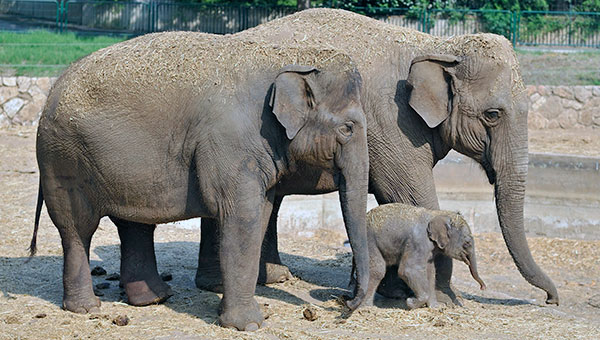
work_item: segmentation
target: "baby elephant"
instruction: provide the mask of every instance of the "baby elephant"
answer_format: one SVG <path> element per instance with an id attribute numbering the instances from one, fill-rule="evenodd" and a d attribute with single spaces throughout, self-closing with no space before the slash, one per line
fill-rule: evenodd
<path id="1" fill-rule="evenodd" d="M 453 212 L 427 209 L 399 203 L 380 205 L 367 213 L 368 248 L 370 257 L 370 279 L 363 305 L 372 305 L 375 292 L 386 271 L 387 266 L 398 265 L 398 274 L 414 292 L 415 296 L 407 299 L 406 304 L 411 310 L 426 305 L 433 307 L 437 306 L 437 301 L 435 293 L 435 271 L 433 259 L 440 252 L 452 258 L 465 262 L 469 267 L 471 275 L 480 285 L 481 290 L 485 289 L 485 284 L 480 278 L 477 272 L 475 254 L 474 241 L 467 223 L 460 214 Z"/>

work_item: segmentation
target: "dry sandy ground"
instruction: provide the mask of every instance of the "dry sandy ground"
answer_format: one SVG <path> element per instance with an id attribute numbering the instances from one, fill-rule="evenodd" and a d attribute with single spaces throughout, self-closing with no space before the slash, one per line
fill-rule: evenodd
<path id="1" fill-rule="evenodd" d="M 457 263 L 453 283 L 463 295 L 464 307 L 407 311 L 402 301 L 377 298 L 375 307 L 356 312 L 349 317 L 337 298 L 344 293 L 350 270 L 351 258 L 348 249 L 342 246 L 342 238 L 324 234 L 314 238 L 300 240 L 282 236 L 280 242 L 284 261 L 299 278 L 286 283 L 258 287 L 256 295 L 268 314 L 268 326 L 254 333 L 244 333 L 221 328 L 215 324 L 220 295 L 196 289 L 193 282 L 200 232 L 167 226 L 159 227 L 155 238 L 160 272 L 172 272 L 174 296 L 165 304 L 138 308 L 126 305 L 123 301 L 116 281 L 105 281 L 103 277 L 94 277 L 94 283 L 111 282 L 102 297 L 102 313 L 97 315 L 79 315 L 61 310 L 62 287 L 61 283 L 62 255 L 59 235 L 44 211 L 39 237 L 39 254 L 26 264 L 27 248 L 31 236 L 38 178 L 34 155 L 34 131 L 31 127 L 0 131 L 0 339 L 72 339 L 76 338 L 131 339 L 213 339 L 217 338 L 278 339 L 395 339 L 399 338 L 506 339 L 520 338 L 547 339 L 577 338 L 600 339 L 600 241 L 578 241 L 565 239 L 529 238 L 533 255 L 557 285 L 561 298 L 561 306 L 545 306 L 543 292 L 527 284 L 515 268 L 499 234 L 477 234 L 476 241 L 480 273 L 489 289 L 481 292 L 463 264 Z M 104 219 L 92 243 L 91 266 L 101 265 L 110 273 L 119 271 L 119 252 L 116 228 Z M 585 133 L 572 133 L 566 140 L 578 149 L 576 153 L 599 153 L 598 132 L 591 131 L 591 141 L 582 143 Z M 537 140 L 547 142 L 553 152 L 569 148 L 549 143 L 560 139 L 532 134 L 532 152 L 545 148 Z M 304 319 L 301 312 L 310 304 L 316 310 L 318 318 L 312 322 Z M 127 315 L 131 322 L 125 326 L 114 325 L 111 320 L 119 315 Z"/>

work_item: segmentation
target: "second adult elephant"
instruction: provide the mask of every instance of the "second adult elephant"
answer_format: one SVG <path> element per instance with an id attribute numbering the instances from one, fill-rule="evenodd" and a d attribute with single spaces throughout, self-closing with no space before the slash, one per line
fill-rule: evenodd
<path id="1" fill-rule="evenodd" d="M 157 274 L 152 235 L 156 224 L 196 217 L 206 217 L 219 221 L 219 253 L 224 289 L 219 318 L 221 325 L 242 330 L 254 330 L 262 324 L 263 316 L 253 296 L 258 275 L 261 244 L 274 199 L 276 183 L 287 173 L 308 166 L 321 169 L 336 179 L 346 226 L 359 269 L 355 306 L 363 299 L 368 279 L 368 259 L 365 222 L 368 179 L 366 123 L 360 100 L 361 79 L 351 59 L 339 51 L 304 48 L 289 48 L 207 37 L 198 33 L 169 32 L 146 35 L 102 49 L 72 64 L 53 86 L 39 124 L 37 139 L 37 157 L 40 170 L 40 184 L 34 236 L 31 249 L 35 252 L 35 239 L 43 201 L 62 239 L 64 257 L 63 280 L 63 308 L 79 313 L 96 312 L 101 303 L 93 292 L 89 266 L 90 243 L 101 217 L 109 216 L 117 226 L 121 240 L 121 276 L 129 301 L 140 306 L 167 298 L 170 291 Z"/>
<path id="2" fill-rule="evenodd" d="M 273 21 L 238 34 L 240 38 L 294 45 L 332 46 L 352 56 L 357 63 L 363 79 L 362 101 L 366 116 L 370 164 L 369 191 L 374 194 L 379 204 L 399 202 L 435 209 L 439 208 L 432 171 L 433 166 L 452 149 L 471 157 L 481 165 L 494 188 L 498 219 L 507 247 L 519 271 L 528 282 L 548 293 L 546 303 L 558 303 L 559 299 L 554 283 L 536 264 L 530 252 L 525 234 L 523 212 L 528 160 L 527 121 L 528 102 L 515 54 L 509 41 L 500 35 L 478 34 L 443 38 L 388 24 L 343 10 L 311 9 Z M 277 186 L 275 208 L 287 194 L 311 194 L 326 191 L 311 179 L 289 175 Z M 280 264 L 277 248 L 276 225 L 277 210 L 274 209 L 263 247 L 262 262 Z M 436 260 L 438 288 L 452 296 L 450 285 L 452 263 L 449 257 L 439 256 Z M 205 246 L 200 252 L 198 278 L 202 276 L 215 251 Z M 378 290 L 385 295 L 394 295 L 388 289 L 396 276 L 393 267 Z M 211 243 L 203 228 L 202 239 L 206 245 Z M 265 275 L 276 278 L 281 275 Z"/>

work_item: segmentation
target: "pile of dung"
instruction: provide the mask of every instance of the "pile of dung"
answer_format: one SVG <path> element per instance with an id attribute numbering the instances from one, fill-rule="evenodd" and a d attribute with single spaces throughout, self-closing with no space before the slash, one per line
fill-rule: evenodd
<path id="1" fill-rule="evenodd" d="M 501 36 L 493 34 L 470 34 L 446 38 L 433 36 L 416 30 L 386 23 L 358 14 L 344 10 L 319 8 L 302 11 L 258 26 L 236 34 L 238 37 L 265 43 L 278 43 L 293 46 L 318 46 L 338 49 L 350 55 L 356 62 L 361 72 L 370 65 L 379 63 L 388 56 L 408 55 L 449 54 L 460 56 L 480 56 L 494 60 L 499 63 L 508 63 L 512 69 L 513 93 L 523 91 L 524 89 L 516 56 L 509 41 Z"/>
<path id="2" fill-rule="evenodd" d="M 98 102 L 117 102 L 126 97 L 146 97 L 179 94 L 183 91 L 189 91 L 193 94 L 201 93 L 206 90 L 223 91 L 233 90 L 242 83 L 248 81 L 248 77 L 260 77 L 262 72 L 268 72 L 274 78 L 278 69 L 289 64 L 312 66 L 324 70 L 343 72 L 354 70 L 356 66 L 348 56 L 331 48 L 322 48 L 283 46 L 244 41 L 233 36 L 221 36 L 192 32 L 167 32 L 146 35 L 104 48 L 82 59 L 70 67 L 57 83 L 56 87 L 63 87 L 60 104 L 83 114 L 86 109 L 96 106 Z"/>

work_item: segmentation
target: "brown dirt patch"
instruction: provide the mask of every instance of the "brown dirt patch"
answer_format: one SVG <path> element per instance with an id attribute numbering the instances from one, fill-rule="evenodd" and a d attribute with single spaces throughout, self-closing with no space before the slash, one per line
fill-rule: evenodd
<path id="1" fill-rule="evenodd" d="M 95 315 L 77 315 L 60 309 L 62 256 L 59 235 L 44 211 L 40 230 L 38 255 L 26 264 L 27 250 L 32 230 L 38 177 L 34 154 L 35 130 L 30 127 L 0 131 L 0 339 L 60 339 L 64 338 L 159 339 L 279 339 L 340 339 L 445 338 L 462 339 L 485 338 L 600 338 L 599 277 L 600 241 L 578 241 L 565 239 L 529 238 L 533 255 L 557 285 L 561 298 L 561 306 L 545 306 L 543 292 L 527 284 L 517 271 L 508 254 L 500 235 L 495 233 L 475 235 L 480 273 L 488 285 L 488 290 L 480 291 L 476 282 L 471 279 L 467 267 L 457 263 L 453 281 L 463 295 L 464 307 L 406 311 L 404 302 L 377 298 L 375 307 L 359 311 L 349 317 L 338 301 L 349 279 L 351 260 L 349 250 L 341 245 L 343 240 L 324 232 L 327 237 L 298 240 L 282 235 L 280 243 L 284 261 L 299 278 L 285 283 L 257 287 L 257 299 L 268 315 L 268 326 L 255 333 L 243 333 L 220 328 L 216 323 L 220 295 L 199 290 L 193 284 L 198 249 L 199 231 L 160 226 L 155 234 L 159 271 L 172 273 L 174 279 L 170 282 L 175 294 L 166 304 L 146 307 L 131 307 L 122 301 L 117 283 L 113 281 L 102 297 L 102 313 Z M 92 243 L 91 266 L 101 265 L 110 273 L 119 271 L 118 237 L 115 227 L 104 219 Z M 307 321 L 302 314 L 308 305 L 319 315 L 315 321 Z M 112 320 L 124 315 L 130 320 L 126 326 L 116 326 Z M 102 276 L 93 278 L 94 284 L 106 282 Z"/>

